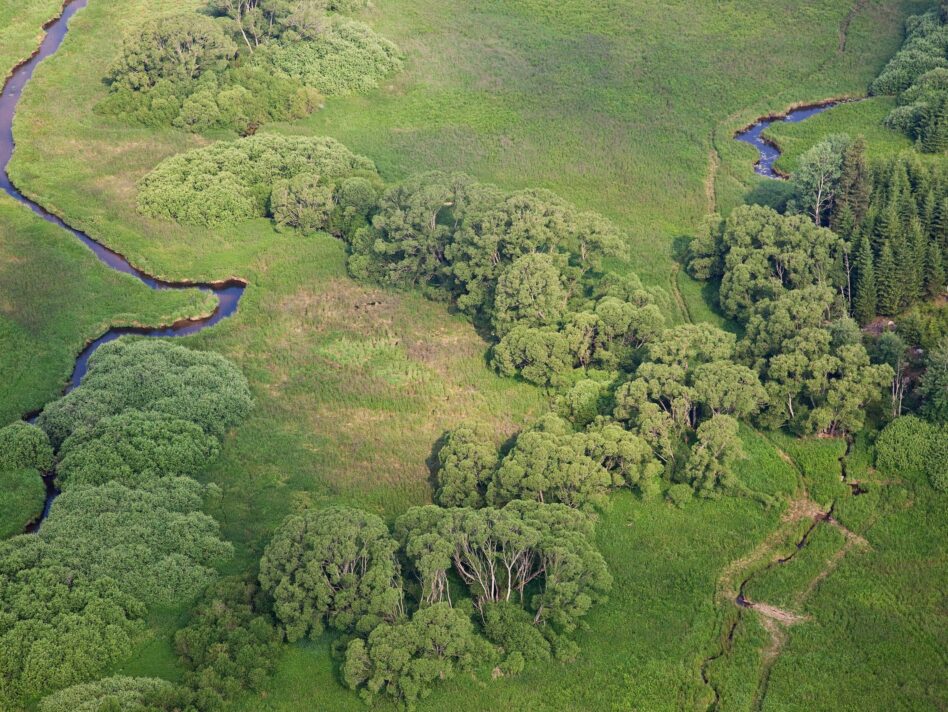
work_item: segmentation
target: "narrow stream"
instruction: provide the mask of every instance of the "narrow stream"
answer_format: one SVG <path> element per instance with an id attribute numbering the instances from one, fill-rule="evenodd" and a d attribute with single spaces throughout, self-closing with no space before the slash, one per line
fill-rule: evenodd
<path id="1" fill-rule="evenodd" d="M 88 0 L 66 0 L 61 16 L 44 26 L 46 33 L 37 52 L 29 59 L 15 68 L 0 92 L 0 189 L 45 220 L 66 230 L 89 247 L 98 259 L 112 269 L 131 275 L 154 290 L 196 288 L 216 296 L 217 305 L 213 313 L 205 318 L 179 321 L 169 326 L 153 328 L 112 328 L 86 346 L 77 357 L 73 371 L 64 392 L 70 391 L 80 383 L 87 370 L 89 359 L 99 346 L 127 334 L 155 337 L 183 336 L 210 327 L 236 311 L 246 283 L 235 279 L 212 283 L 168 282 L 151 276 L 133 266 L 124 257 L 97 242 L 85 233 L 70 226 L 62 220 L 22 194 L 13 184 L 6 172 L 14 150 L 13 125 L 14 113 L 23 91 L 38 64 L 60 47 L 68 30 L 69 20 L 80 10 L 87 6 Z M 57 493 L 51 476 L 45 476 L 47 496 L 42 516 L 29 527 L 27 531 L 36 531 L 48 512 Z M 34 413 L 28 420 L 36 419 Z"/>
<path id="2" fill-rule="evenodd" d="M 781 179 L 786 177 L 776 170 L 774 165 L 781 155 L 780 150 L 769 140 L 762 135 L 768 127 L 777 122 L 798 123 L 827 110 L 843 102 L 833 101 L 816 105 L 802 107 L 792 110 L 781 116 L 773 116 L 761 118 L 749 127 L 737 133 L 734 138 L 739 141 L 750 144 L 758 150 L 760 157 L 754 167 L 757 174 L 776 179 Z"/>

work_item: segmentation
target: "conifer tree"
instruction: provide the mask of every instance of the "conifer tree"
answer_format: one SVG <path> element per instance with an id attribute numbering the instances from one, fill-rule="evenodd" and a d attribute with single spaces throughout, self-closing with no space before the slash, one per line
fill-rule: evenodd
<path id="1" fill-rule="evenodd" d="M 855 289 L 854 310 L 854 316 L 860 324 L 866 324 L 875 316 L 877 308 L 877 289 L 872 250 L 868 239 L 864 234 L 860 241 L 857 259 L 857 273 Z"/>
<path id="2" fill-rule="evenodd" d="M 879 254 L 879 265 L 876 274 L 876 282 L 878 293 L 879 313 L 890 317 L 897 312 L 902 299 L 902 290 L 898 272 L 895 266 L 895 258 L 892 253 L 892 247 L 885 241 Z"/>
<path id="3" fill-rule="evenodd" d="M 842 216 L 844 208 L 848 207 L 853 219 L 856 224 L 862 223 L 868 209 L 871 184 L 870 171 L 865 157 L 866 145 L 865 139 L 860 136 L 844 150 L 839 192 L 837 198 L 837 207 L 831 220 L 831 226 L 838 234 L 842 234 L 838 228 L 838 219 Z"/>
<path id="4" fill-rule="evenodd" d="M 928 251 L 926 263 L 926 270 L 925 289 L 928 297 L 934 298 L 944 293 L 945 289 L 945 274 L 942 257 L 941 249 L 935 241 L 929 241 L 928 246 Z"/>

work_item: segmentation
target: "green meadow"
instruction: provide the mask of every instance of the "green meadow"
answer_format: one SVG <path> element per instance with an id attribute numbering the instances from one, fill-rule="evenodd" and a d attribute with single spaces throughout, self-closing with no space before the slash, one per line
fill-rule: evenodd
<path id="1" fill-rule="evenodd" d="M 265 126 L 264 131 L 334 137 L 374 161 L 386 182 L 425 170 L 462 171 L 506 188 L 543 187 L 614 220 L 628 238 L 629 258 L 614 265 L 670 292 L 675 309 L 668 321 L 721 321 L 708 286 L 687 278 L 678 261 L 685 242 L 711 210 L 728 211 L 764 181 L 752 173 L 755 152 L 731 137 L 761 115 L 829 97 L 859 96 L 900 44 L 903 18 L 931 4 L 920 0 L 721 2 L 685 0 L 479 0 L 376 0 L 360 18 L 402 47 L 406 67 L 368 94 L 334 99 L 306 120 Z M 196 228 L 148 218 L 136 212 L 137 182 L 164 158 L 230 135 L 132 127 L 94 112 L 120 33 L 151 17 L 202 7 L 203 0 L 92 0 L 73 20 L 61 50 L 40 66 L 17 112 L 11 177 L 26 194 L 157 277 L 200 281 L 239 277 L 249 282 L 237 314 L 181 343 L 227 355 L 249 379 L 256 409 L 227 440 L 220 458 L 203 477 L 221 488 L 208 510 L 237 550 L 225 573 L 251 571 L 276 526 L 289 513 L 332 503 L 353 504 L 391 521 L 408 507 L 432 500 L 429 460 L 441 434 L 463 421 L 483 422 L 501 444 L 551 406 L 551 395 L 525 383 L 498 376 L 487 363 L 488 344 L 460 314 L 423 296 L 359 284 L 346 276 L 344 244 L 325 233 L 305 237 L 281 232 L 261 218 L 222 229 Z M 598 520 L 597 541 L 616 581 L 608 603 L 594 608 L 577 638 L 581 652 L 574 664 L 531 665 L 517 677 L 462 676 L 438 687 L 420 708 L 544 710 L 939 709 L 948 704 L 932 660 L 944 661 L 945 503 L 887 482 L 856 498 L 841 480 L 842 441 L 795 438 L 744 428 L 739 478 L 756 497 L 696 500 L 681 508 L 621 492 Z M 0 426 L 58 396 L 81 345 L 112 325 L 155 324 L 209 310 L 199 292 L 155 292 L 98 264 L 75 239 L 3 198 L 0 211 Z M 316 642 L 288 646 L 264 692 L 237 702 L 239 710 L 364 710 L 357 696 L 344 688 L 329 634 Z M 787 152 L 780 166 L 791 171 L 797 156 L 827 133 L 865 134 L 877 155 L 902 149 L 907 140 L 879 126 L 891 99 L 844 105 L 802 124 L 770 129 Z M 123 674 L 181 676 L 170 641 L 190 602 L 153 614 L 134 655 L 115 669 Z M 0 3 L 0 61 L 6 66 L 28 54 L 42 22 L 56 13 L 55 3 L 35 1 L 27 14 Z M 827 564 L 847 543 L 839 528 L 819 523 L 810 549 L 790 566 L 767 569 L 770 553 L 789 553 L 806 522 L 790 515 L 802 500 L 812 501 L 868 541 Z M 805 621 L 786 628 L 777 656 L 767 657 L 774 640 L 756 613 L 734 605 L 729 575 L 754 576 L 748 594 L 797 612 Z M 848 456 L 868 473 L 864 444 Z"/>

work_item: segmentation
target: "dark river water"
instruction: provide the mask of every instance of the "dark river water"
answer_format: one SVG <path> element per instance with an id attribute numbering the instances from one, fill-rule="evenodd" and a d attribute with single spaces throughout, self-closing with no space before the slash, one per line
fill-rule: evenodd
<path id="1" fill-rule="evenodd" d="M 758 150 L 760 157 L 755 166 L 755 172 L 760 175 L 772 178 L 782 178 L 783 176 L 774 170 L 774 164 L 780 158 L 781 152 L 775 146 L 762 136 L 763 132 L 774 123 L 780 122 L 793 123 L 798 123 L 835 106 L 840 102 L 833 102 L 815 106 L 803 107 L 788 112 L 785 116 L 761 119 L 746 129 L 737 133 L 734 139 L 752 145 Z"/>

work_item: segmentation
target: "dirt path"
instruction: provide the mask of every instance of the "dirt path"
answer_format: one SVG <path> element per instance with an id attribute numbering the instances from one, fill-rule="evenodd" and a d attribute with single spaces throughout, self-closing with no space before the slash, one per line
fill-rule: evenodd
<path id="1" fill-rule="evenodd" d="M 848 39 L 848 31 L 851 23 L 855 17 L 861 10 L 865 8 L 866 0 L 857 0 L 849 12 L 840 24 L 839 30 L 838 53 L 845 53 Z"/>

